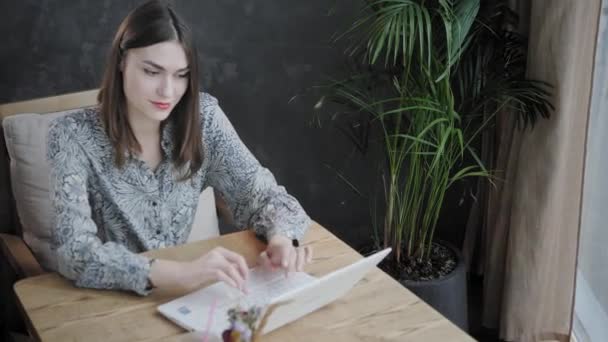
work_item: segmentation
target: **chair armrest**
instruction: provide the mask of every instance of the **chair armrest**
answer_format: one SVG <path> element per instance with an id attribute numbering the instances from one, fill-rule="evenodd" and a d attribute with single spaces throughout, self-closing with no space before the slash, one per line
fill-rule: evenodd
<path id="1" fill-rule="evenodd" d="M 8 234 L 0 234 L 0 251 L 6 258 L 15 273 L 19 279 L 30 277 L 46 273 L 23 240 L 20 237 Z"/>

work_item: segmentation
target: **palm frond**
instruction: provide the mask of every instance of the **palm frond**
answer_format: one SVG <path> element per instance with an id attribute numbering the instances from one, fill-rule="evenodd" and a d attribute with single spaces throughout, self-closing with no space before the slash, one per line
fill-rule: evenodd
<path id="1" fill-rule="evenodd" d="M 495 5 L 477 0 L 367 0 L 361 16 L 339 39 L 350 37 L 355 43 L 348 50 L 361 64 L 359 69 L 350 73 L 351 77 L 341 80 L 333 80 L 326 85 L 323 99 L 343 105 L 346 109 L 332 115 L 332 120 L 346 119 L 341 130 L 360 151 L 365 151 L 372 127 L 378 127 L 383 144 L 386 173 L 382 178 L 386 205 L 383 240 L 385 246 L 392 246 L 396 251 L 396 261 L 401 262 L 402 252 L 408 257 L 428 258 L 439 216 L 447 190 L 455 183 L 469 177 L 482 177 L 492 183 L 495 175 L 487 166 L 487 150 L 481 149 L 481 159 L 476 151 L 484 133 L 495 128 L 496 115 L 515 115 L 519 128 L 533 127 L 540 118 L 548 118 L 552 110 L 550 87 L 546 82 L 526 79 L 526 38 L 512 30 L 517 24 L 517 17 L 502 0 Z"/>

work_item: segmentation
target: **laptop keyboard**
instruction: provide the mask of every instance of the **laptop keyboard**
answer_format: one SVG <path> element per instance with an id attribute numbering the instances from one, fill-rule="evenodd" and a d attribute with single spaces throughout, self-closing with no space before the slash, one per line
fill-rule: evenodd
<path id="1" fill-rule="evenodd" d="M 286 277 L 285 271 L 270 271 L 261 267 L 257 267 L 250 270 L 249 277 L 247 284 L 248 294 L 245 294 L 238 290 L 228 286 L 225 286 L 230 289 L 226 298 L 217 304 L 219 312 L 228 310 L 229 308 L 238 306 L 244 310 L 254 306 L 263 306 L 271 302 L 272 299 L 311 282 L 314 278 L 303 272 L 295 272 L 291 273 Z"/>
<path id="2" fill-rule="evenodd" d="M 263 308 L 275 298 L 291 290 L 299 288 L 318 279 L 304 272 L 295 272 L 286 277 L 285 272 L 280 270 L 270 271 L 260 266 L 250 269 L 247 285 L 248 295 L 222 282 L 218 282 L 210 286 L 198 290 L 160 306 L 159 310 L 169 318 L 189 330 L 208 331 L 219 336 L 229 323 L 228 310 L 232 308 L 238 308 L 242 310 L 249 310 L 253 305 Z"/>

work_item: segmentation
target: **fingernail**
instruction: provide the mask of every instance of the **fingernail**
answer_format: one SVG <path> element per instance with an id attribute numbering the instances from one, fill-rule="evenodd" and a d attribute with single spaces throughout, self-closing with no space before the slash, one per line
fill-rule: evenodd
<path id="1" fill-rule="evenodd" d="M 282 264 L 283 267 L 287 267 L 288 265 L 287 261 L 283 261 Z"/>

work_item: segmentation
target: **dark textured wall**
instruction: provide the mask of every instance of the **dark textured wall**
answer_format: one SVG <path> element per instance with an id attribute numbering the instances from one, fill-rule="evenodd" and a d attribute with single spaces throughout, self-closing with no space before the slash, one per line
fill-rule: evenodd
<path id="1" fill-rule="evenodd" d="M 342 50 L 328 43 L 332 34 L 347 27 L 356 13 L 353 1 L 257 1 L 251 0 L 187 1 L 174 1 L 177 10 L 191 26 L 199 53 L 202 70 L 200 77 L 204 89 L 217 97 L 243 140 L 258 159 L 274 173 L 278 181 L 299 199 L 311 216 L 351 244 L 358 245 L 369 237 L 369 211 L 367 201 L 351 190 L 326 163 L 337 169 L 354 182 L 367 182 L 367 163 L 356 153 L 347 161 L 344 156 L 351 154 L 352 145 L 334 130 L 313 128 L 309 124 L 313 116 L 314 97 L 299 97 L 289 103 L 291 98 L 323 80 L 324 75 L 334 74 L 343 62 Z M 0 27 L 4 41 L 0 54 L 0 103 L 8 102 L 89 89 L 98 87 L 107 51 L 117 26 L 123 18 L 139 1 L 1 1 L 0 12 L 4 14 Z"/>
<path id="2" fill-rule="evenodd" d="M 242 0 L 202 1 L 183 0 L 175 2 L 175 6 L 192 28 L 202 66 L 200 78 L 204 89 L 217 97 L 243 140 L 258 159 L 274 173 L 278 181 L 297 197 L 312 217 L 354 246 L 359 246 L 371 237 L 369 201 L 351 189 L 337 173 L 357 186 L 365 196 L 373 186 L 375 165 L 355 151 L 352 144 L 336 130 L 313 128 L 309 124 L 313 117 L 314 97 L 299 97 L 289 103 L 291 98 L 323 80 L 325 75 L 336 75 L 344 62 L 343 49 L 329 43 L 331 35 L 347 28 L 354 18 L 362 1 L 351 0 L 267 1 Z M 119 22 L 140 1 L 36 0 L 0 1 L 0 11 L 3 15 L 0 25 L 3 41 L 0 51 L 0 103 L 84 90 L 98 87 L 108 47 Z M 455 205 L 441 221 L 448 239 L 458 241 L 466 213 Z"/>

